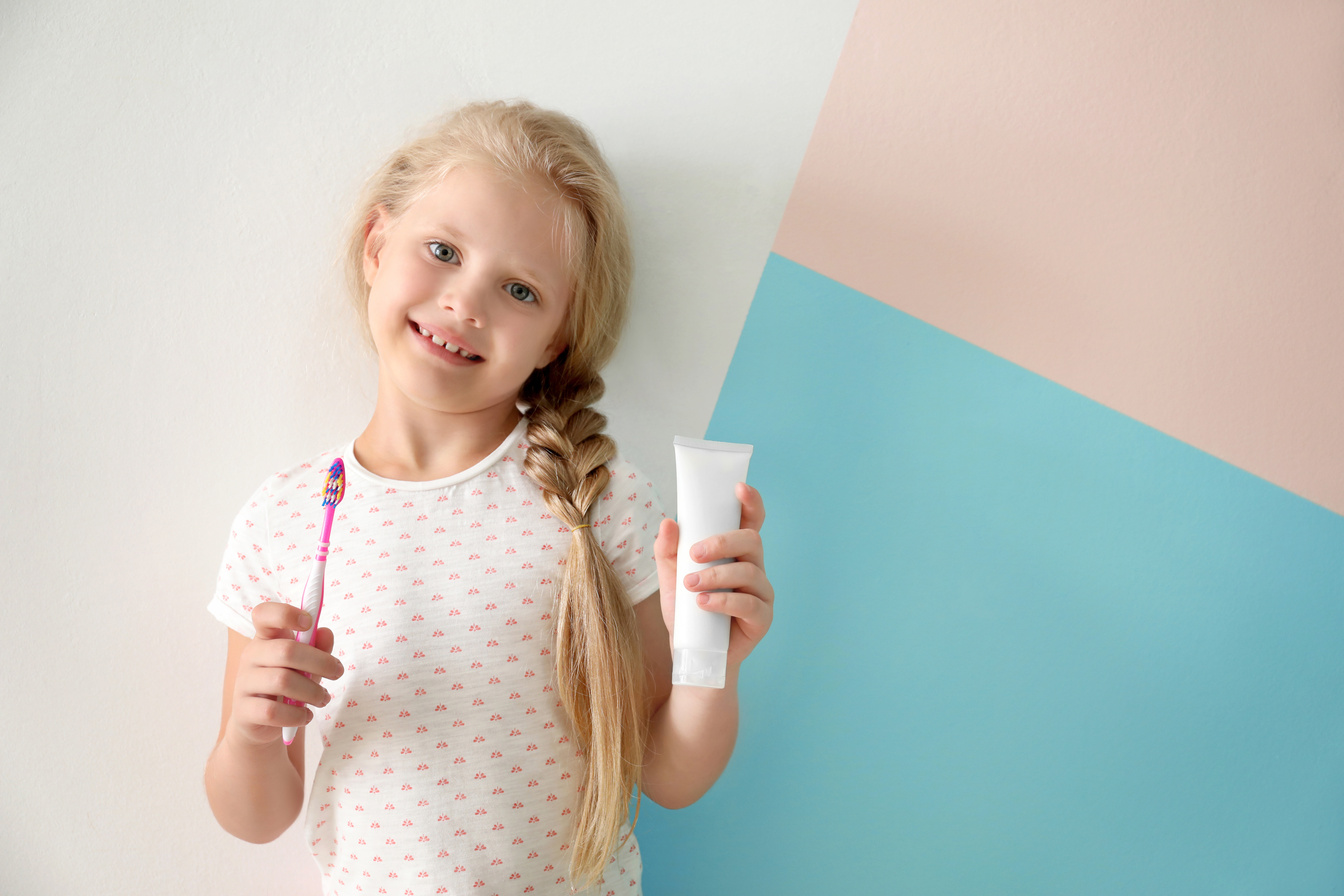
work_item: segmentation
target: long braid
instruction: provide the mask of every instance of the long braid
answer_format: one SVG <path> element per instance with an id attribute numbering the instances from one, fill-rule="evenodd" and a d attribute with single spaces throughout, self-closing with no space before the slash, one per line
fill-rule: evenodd
<path id="1" fill-rule="evenodd" d="M 620 829 L 627 819 L 629 795 L 638 789 L 647 734 L 644 715 L 644 678 L 638 632 L 631 605 L 589 522 L 589 513 L 607 486 L 610 474 L 607 465 L 615 455 L 615 444 L 603 431 L 607 419 L 591 407 L 605 389 L 600 376 L 593 374 L 581 380 L 555 384 L 528 412 L 526 473 L 541 487 L 549 510 L 573 531 L 555 606 L 557 688 L 587 759 L 575 824 L 572 874 L 579 880 L 598 878 L 616 844 Z"/>

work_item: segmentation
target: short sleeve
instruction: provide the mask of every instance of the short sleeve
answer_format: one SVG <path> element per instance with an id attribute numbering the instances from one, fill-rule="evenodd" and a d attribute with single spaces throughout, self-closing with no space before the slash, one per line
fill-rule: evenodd
<path id="1" fill-rule="evenodd" d="M 630 463 L 618 458 L 608 466 L 612 473 L 607 488 L 590 514 L 601 546 L 623 584 L 632 603 L 637 603 L 659 590 L 654 550 L 654 542 L 660 524 L 665 515 L 655 487 L 647 477 Z"/>
<path id="2" fill-rule="evenodd" d="M 267 560 L 267 546 L 269 539 L 268 508 L 272 495 L 269 481 L 259 488 L 242 508 L 233 522 L 219 572 L 214 595 L 207 607 L 210 613 L 230 628 L 252 638 L 256 633 L 251 620 L 252 610 L 260 603 L 278 598 L 272 565 Z"/>

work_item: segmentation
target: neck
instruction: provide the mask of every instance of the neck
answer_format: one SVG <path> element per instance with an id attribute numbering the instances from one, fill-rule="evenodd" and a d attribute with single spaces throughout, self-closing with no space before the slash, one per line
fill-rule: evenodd
<path id="1" fill-rule="evenodd" d="M 512 403 L 469 413 L 442 413 L 420 409 L 411 414 L 380 400 L 368 425 L 354 443 L 354 456 L 363 467 L 378 476 L 401 481 L 427 481 L 449 477 L 473 467 L 496 449 L 523 416 Z"/>

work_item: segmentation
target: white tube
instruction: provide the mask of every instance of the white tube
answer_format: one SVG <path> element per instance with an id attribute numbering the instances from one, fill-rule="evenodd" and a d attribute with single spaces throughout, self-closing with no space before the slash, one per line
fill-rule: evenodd
<path id="1" fill-rule="evenodd" d="M 731 617 L 698 607 L 695 593 L 684 587 L 684 579 L 690 573 L 733 560 L 724 559 L 708 563 L 696 563 L 689 558 L 689 550 L 692 545 L 709 536 L 737 530 L 741 524 L 741 505 L 735 494 L 736 483 L 745 481 L 753 446 L 676 437 L 674 443 L 676 463 L 679 536 L 673 644 L 672 684 L 721 688 L 725 686 Z"/>

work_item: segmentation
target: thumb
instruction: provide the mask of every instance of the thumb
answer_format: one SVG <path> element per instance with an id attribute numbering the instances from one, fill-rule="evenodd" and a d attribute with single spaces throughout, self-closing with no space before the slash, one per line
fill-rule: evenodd
<path id="1" fill-rule="evenodd" d="M 677 523 L 670 519 L 664 519 L 660 525 L 655 542 L 654 550 L 664 622 L 671 631 L 676 589 L 676 570 L 679 529 Z"/>
<path id="2" fill-rule="evenodd" d="M 660 569 L 666 564 L 671 564 L 675 567 L 679 537 L 679 528 L 677 522 L 669 518 L 665 518 L 661 523 L 655 541 L 655 559 Z"/>
<path id="3" fill-rule="evenodd" d="M 295 632 L 306 631 L 312 624 L 312 618 L 301 609 L 278 600 L 262 602 L 253 609 L 252 620 L 256 633 L 255 638 L 265 640 L 269 639 L 294 638 Z"/>

